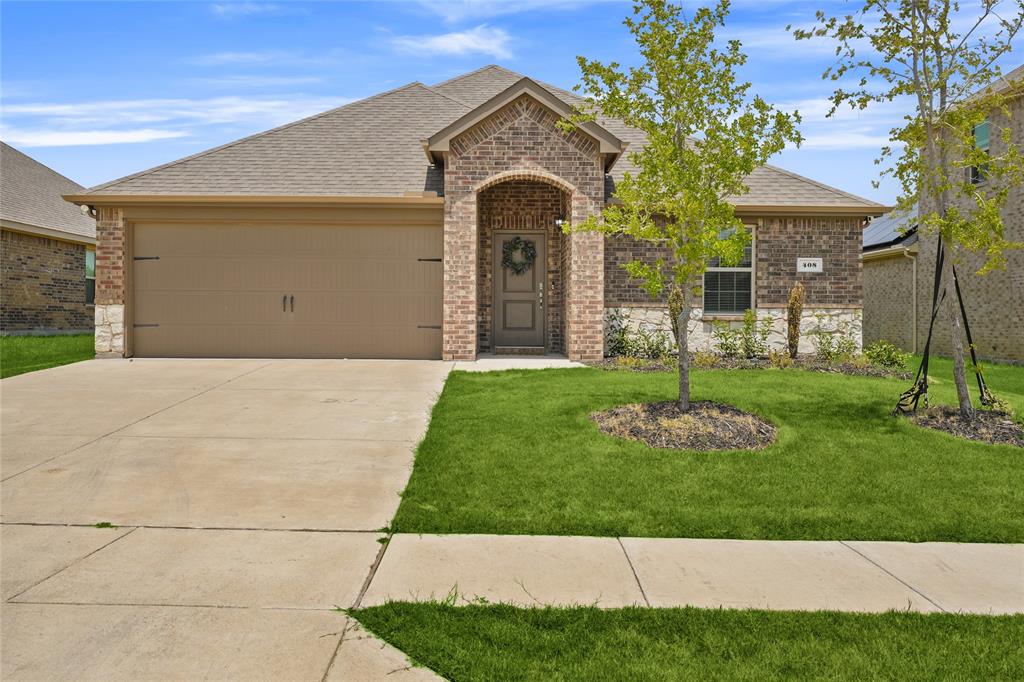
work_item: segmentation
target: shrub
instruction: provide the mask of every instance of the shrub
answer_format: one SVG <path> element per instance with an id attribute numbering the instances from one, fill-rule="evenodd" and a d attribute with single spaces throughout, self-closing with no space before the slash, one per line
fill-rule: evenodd
<path id="1" fill-rule="evenodd" d="M 756 314 L 752 309 L 747 309 L 744 314 L 743 326 L 740 331 L 740 342 L 743 355 L 747 358 L 763 357 L 768 351 L 768 338 L 771 332 L 772 324 L 771 318 L 765 318 L 758 323 Z"/>
<path id="2" fill-rule="evenodd" d="M 713 328 L 712 335 L 716 343 L 718 351 L 727 358 L 735 358 L 740 356 L 741 350 L 741 334 L 740 330 L 733 329 L 727 321 L 715 320 L 713 323 Z"/>
<path id="3" fill-rule="evenodd" d="M 673 346 L 666 331 L 647 329 L 643 327 L 635 328 L 630 327 L 621 317 L 611 319 L 611 328 L 608 340 L 608 354 L 612 356 L 621 356 L 645 359 L 662 359 L 672 355 Z"/>
<path id="4" fill-rule="evenodd" d="M 882 367 L 897 369 L 905 369 L 910 358 L 910 354 L 903 351 L 895 345 L 883 340 L 875 342 L 864 348 L 864 354 L 872 364 Z"/>
<path id="5" fill-rule="evenodd" d="M 802 318 L 805 290 L 804 285 L 799 280 L 792 288 L 790 292 L 787 310 L 787 341 L 789 356 L 794 359 L 797 357 L 799 347 L 800 333 L 800 323 Z"/>
<path id="6" fill-rule="evenodd" d="M 713 352 L 704 350 L 699 350 L 694 353 L 692 361 L 692 365 L 697 368 L 704 369 L 712 369 L 720 364 L 719 356 Z"/>
<path id="7" fill-rule="evenodd" d="M 847 361 L 855 355 L 857 346 L 856 341 L 852 338 L 842 329 L 835 332 L 824 331 L 820 326 L 810 334 L 814 337 L 817 359 L 829 365 L 840 362 Z"/>
<path id="8" fill-rule="evenodd" d="M 781 369 L 785 369 L 791 367 L 793 363 L 793 358 L 786 352 L 779 350 L 770 350 L 768 354 L 769 361 L 772 366 Z"/>

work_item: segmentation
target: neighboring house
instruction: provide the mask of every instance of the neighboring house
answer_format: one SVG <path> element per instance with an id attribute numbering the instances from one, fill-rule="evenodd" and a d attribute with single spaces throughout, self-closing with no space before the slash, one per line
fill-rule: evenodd
<path id="1" fill-rule="evenodd" d="M 887 216 L 876 220 L 864 232 L 863 258 L 864 272 L 864 343 L 886 339 L 908 350 L 921 351 L 927 339 L 935 271 L 936 235 L 917 235 L 914 216 Z M 983 255 L 966 253 L 957 270 L 972 334 L 978 353 L 982 358 L 1017 362 L 1024 361 L 1024 250 L 1007 251 L 1007 268 L 982 275 L 975 274 L 985 261 Z M 1024 146 L 1024 99 L 1019 93 L 1009 102 L 1010 119 L 1002 112 L 993 112 L 992 118 L 975 131 L 977 144 L 995 154 L 1003 152 L 1002 130 L 1009 128 L 1012 143 Z M 1024 187 L 1011 188 L 1003 214 L 1006 240 L 1024 243 Z M 941 313 L 935 324 L 931 351 L 943 355 L 950 354 L 950 335 L 947 317 Z M 1001 90 L 1012 87 L 1020 88 L 1024 73 L 1024 65 L 1008 73 L 992 87 Z M 964 170 L 983 191 L 987 183 L 983 169 L 969 168 Z M 901 226 L 910 230 L 901 235 L 896 228 Z"/>
<path id="2" fill-rule="evenodd" d="M 6 144 L 0 143 L 0 288 L 0 334 L 92 333 L 93 329 L 93 309 L 95 253 L 95 221 L 76 206 L 65 201 L 62 195 L 82 192 L 84 188 Z"/>
<path id="3" fill-rule="evenodd" d="M 599 213 L 614 194 L 615 182 L 632 169 L 626 151 L 643 145 L 643 135 L 619 121 L 603 119 L 566 134 L 555 126 L 579 98 L 495 65 L 429 87 L 418 82 L 67 197 L 98 210 L 97 351 L 101 354 L 147 356 L 372 357 L 472 359 L 480 352 L 562 352 L 575 359 L 598 359 L 604 354 L 606 319 L 625 315 L 635 324 L 664 317 L 664 302 L 654 302 L 618 267 L 637 253 L 658 251 L 647 245 L 594 233 L 563 233 L 560 226 Z M 737 211 L 755 232 L 748 263 L 732 268 L 716 268 L 705 280 L 705 305 L 695 312 L 694 327 L 705 344 L 712 319 L 735 320 L 747 307 L 782 320 L 790 286 L 799 278 L 807 284 L 806 323 L 847 324 L 858 340 L 861 303 L 860 233 L 866 217 L 886 212 L 880 205 L 768 165 L 750 175 L 750 193 L 736 199 Z M 533 244 L 535 265 L 519 275 L 501 263 L 515 236 Z M 508 252 L 513 261 L 524 258 L 519 249 Z M 797 273 L 800 258 L 810 271 Z"/>

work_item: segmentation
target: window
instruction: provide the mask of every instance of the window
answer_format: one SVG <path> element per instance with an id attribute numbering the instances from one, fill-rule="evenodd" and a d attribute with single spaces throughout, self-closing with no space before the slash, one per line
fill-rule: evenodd
<path id="1" fill-rule="evenodd" d="M 742 261 L 734 267 L 720 267 L 719 258 L 712 259 L 704 275 L 703 298 L 703 306 L 704 314 L 742 314 L 745 310 L 753 308 L 753 258 L 754 232 L 752 228 L 748 228 L 751 232 L 751 243 L 745 247 Z M 727 238 L 729 233 L 721 233 L 720 238 Z"/>
<path id="2" fill-rule="evenodd" d="M 990 145 L 990 123 L 986 121 L 974 127 L 974 140 L 975 148 L 987 154 L 989 153 Z M 987 178 L 988 163 L 977 166 L 973 166 L 968 169 L 969 174 L 969 178 L 972 184 L 979 184 L 984 182 Z"/>
<path id="3" fill-rule="evenodd" d="M 86 304 L 92 305 L 95 301 L 95 264 L 96 252 L 93 250 L 86 250 L 86 271 L 85 275 L 86 279 Z"/>

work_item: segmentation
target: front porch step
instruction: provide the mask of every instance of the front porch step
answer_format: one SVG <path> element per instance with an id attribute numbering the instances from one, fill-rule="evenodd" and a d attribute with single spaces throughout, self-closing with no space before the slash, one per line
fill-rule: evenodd
<path id="1" fill-rule="evenodd" d="M 496 355 L 545 355 L 547 351 L 545 347 L 541 346 L 496 346 L 494 350 Z"/>

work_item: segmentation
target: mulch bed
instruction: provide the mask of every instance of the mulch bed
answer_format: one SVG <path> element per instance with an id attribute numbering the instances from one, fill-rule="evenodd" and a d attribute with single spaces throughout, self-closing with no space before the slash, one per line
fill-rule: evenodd
<path id="1" fill-rule="evenodd" d="M 591 413 L 590 417 L 602 432 L 612 436 L 642 442 L 654 448 L 707 451 L 744 449 L 757 450 L 765 447 L 776 441 L 777 428 L 761 418 L 729 405 L 707 401 L 693 402 L 689 411 L 681 412 L 677 401 L 655 403 L 622 405 L 608 410 Z"/>
<path id="2" fill-rule="evenodd" d="M 908 380 L 914 377 L 911 371 L 870 365 L 865 366 L 848 363 L 829 364 L 810 356 L 796 358 L 790 368 L 829 373 L 859 376 L 888 377 Z M 607 370 L 619 370 L 646 373 L 653 372 L 677 371 L 676 363 L 662 362 L 657 360 L 627 359 L 609 357 L 598 361 L 586 362 L 590 366 Z M 719 357 L 714 367 L 698 367 L 691 356 L 691 369 L 724 369 L 731 370 L 754 369 L 770 369 L 774 367 L 767 358 L 731 358 Z"/>
<path id="3" fill-rule="evenodd" d="M 1024 448 L 1024 429 L 1012 419 L 1010 415 L 1004 412 L 992 410 L 975 410 L 970 418 L 964 418 L 956 408 L 943 406 L 935 406 L 908 416 L 911 421 L 923 427 L 942 431 L 958 437 L 990 444 L 1003 444 Z"/>

